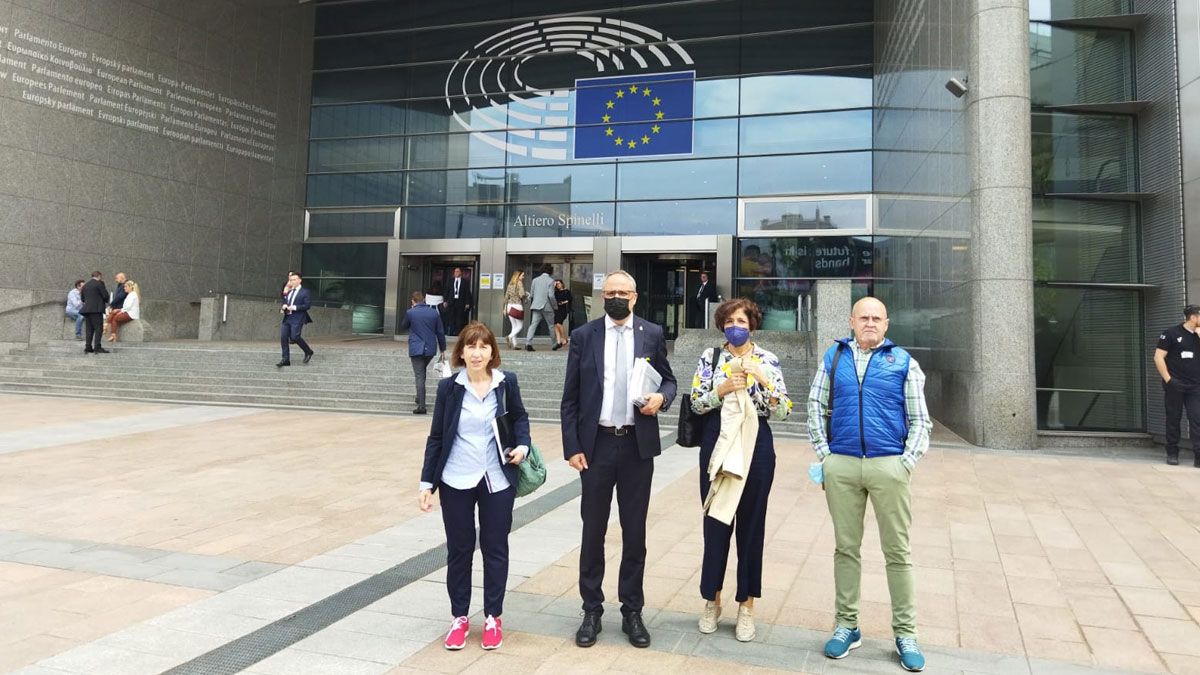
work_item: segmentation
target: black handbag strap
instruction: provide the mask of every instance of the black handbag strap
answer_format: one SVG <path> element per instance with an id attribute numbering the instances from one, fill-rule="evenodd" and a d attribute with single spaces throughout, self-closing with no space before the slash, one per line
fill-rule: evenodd
<path id="1" fill-rule="evenodd" d="M 825 414 L 825 427 L 826 443 L 831 442 L 831 423 L 834 401 L 834 388 L 835 376 L 842 350 L 842 346 L 839 342 L 832 361 L 832 365 L 829 374 L 829 394 Z"/>

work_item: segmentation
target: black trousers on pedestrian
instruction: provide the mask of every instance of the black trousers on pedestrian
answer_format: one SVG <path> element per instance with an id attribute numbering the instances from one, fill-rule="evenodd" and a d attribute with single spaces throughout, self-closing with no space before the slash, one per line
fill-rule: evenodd
<path id="1" fill-rule="evenodd" d="M 635 434 L 616 436 L 602 431 L 597 436 L 596 445 L 588 468 L 581 473 L 582 490 L 581 511 L 583 525 L 579 571 L 579 587 L 584 611 L 603 611 L 604 594 L 602 588 L 605 570 L 605 540 L 614 488 L 616 492 L 622 536 L 622 554 L 618 582 L 618 594 L 623 615 L 642 611 L 644 604 L 643 584 L 646 553 L 646 524 L 653 474 L 653 459 L 643 459 L 639 454 Z"/>
<path id="2" fill-rule="evenodd" d="M 746 478 L 743 493 L 732 524 L 728 525 L 704 515 L 703 524 L 704 547 L 700 585 L 701 596 L 707 600 L 716 600 L 721 592 L 728 561 L 731 535 L 735 535 L 737 548 L 736 601 L 740 603 L 751 597 L 761 597 L 766 514 L 776 466 L 772 432 L 765 419 L 759 418 L 759 429 L 752 460 Z M 700 496 L 702 505 L 710 487 L 708 468 L 720 429 L 719 411 L 714 411 L 707 416 L 700 454 Z"/>
<path id="3" fill-rule="evenodd" d="M 442 515 L 447 539 L 447 589 L 451 605 L 452 617 L 469 616 L 472 587 L 472 566 L 476 540 L 476 511 L 479 525 L 478 539 L 483 558 L 484 613 L 498 617 L 502 615 L 509 564 L 508 539 L 512 526 L 516 491 L 514 485 L 494 493 L 488 493 L 486 479 L 474 488 L 467 490 L 458 490 L 443 483 L 439 486 Z"/>
<path id="4" fill-rule="evenodd" d="M 85 351 L 94 351 L 100 349 L 103 331 L 103 324 L 104 314 L 88 313 L 84 315 L 86 322 Z"/>
<path id="5" fill-rule="evenodd" d="M 416 390 L 416 394 L 415 401 L 418 408 L 426 408 L 426 382 L 428 365 L 434 356 L 411 356 L 410 359 L 414 375 Z"/>
<path id="6" fill-rule="evenodd" d="M 1169 457 L 1177 457 L 1179 453 L 1179 444 L 1181 433 L 1181 416 L 1185 410 L 1188 419 L 1190 439 L 1194 452 L 1200 447 L 1200 385 L 1183 384 L 1173 379 L 1170 383 L 1163 383 L 1164 392 L 1166 424 L 1165 432 L 1166 450 Z"/>
<path id="7" fill-rule="evenodd" d="M 290 350 L 289 343 L 293 342 L 299 346 L 306 355 L 311 354 L 313 350 L 309 346 L 302 336 L 303 322 L 284 319 L 281 325 L 280 337 L 282 354 L 282 361 L 290 361 Z"/>

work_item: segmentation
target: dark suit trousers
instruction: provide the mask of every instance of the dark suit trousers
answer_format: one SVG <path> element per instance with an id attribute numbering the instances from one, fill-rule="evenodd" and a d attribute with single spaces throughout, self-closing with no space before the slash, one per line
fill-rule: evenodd
<path id="1" fill-rule="evenodd" d="M 760 418 L 758 436 L 743 492 L 732 524 L 728 525 L 708 516 L 703 517 L 704 546 L 700 586 L 701 596 L 707 600 L 715 600 L 722 589 L 728 562 L 731 535 L 735 535 L 737 548 L 736 601 L 740 603 L 751 597 L 761 597 L 765 526 L 769 495 L 773 482 L 776 466 L 772 432 L 765 419 Z M 720 427 L 720 410 L 708 413 L 705 436 L 700 455 L 700 495 L 702 505 L 709 489 L 708 469 Z"/>
<path id="2" fill-rule="evenodd" d="M 483 558 L 484 612 L 497 617 L 502 616 L 509 563 L 508 538 L 511 530 L 516 491 L 513 485 L 496 493 L 488 493 L 484 479 L 474 489 L 458 490 L 442 483 L 439 487 L 443 521 L 447 539 L 447 587 L 453 617 L 469 615 L 472 586 L 472 566 L 476 540 L 475 518 L 478 505 L 479 543 Z"/>
<path id="3" fill-rule="evenodd" d="M 602 431 L 597 435 L 595 451 L 589 461 L 589 468 L 581 473 L 582 488 L 581 511 L 583 526 L 580 560 L 579 586 L 584 611 L 601 611 L 604 598 L 602 587 L 605 570 L 605 541 L 613 492 L 615 487 L 622 531 L 622 558 L 619 571 L 618 592 L 622 613 L 641 612 L 644 604 L 643 582 L 646 552 L 646 523 L 654 468 L 653 459 L 640 458 L 635 435 L 614 436 Z"/>
<path id="4" fill-rule="evenodd" d="M 101 348 L 101 342 L 103 330 L 103 322 L 104 314 L 89 313 L 83 315 L 86 320 L 86 331 L 85 350 L 89 351 L 93 351 Z"/>
<path id="5" fill-rule="evenodd" d="M 416 391 L 415 403 L 420 408 L 426 408 L 426 380 L 428 365 L 434 356 L 410 356 L 411 363 L 414 375 Z"/>
<path id="6" fill-rule="evenodd" d="M 1200 385 L 1183 384 L 1174 379 L 1169 383 L 1164 383 L 1165 431 L 1166 450 L 1169 457 L 1177 457 L 1179 453 L 1179 445 L 1181 434 L 1181 415 L 1186 411 L 1189 424 L 1189 433 L 1193 450 L 1200 448 Z"/>
<path id="7" fill-rule="evenodd" d="M 293 342 L 299 346 L 305 354 L 311 354 L 312 350 L 302 336 L 303 321 L 291 320 L 285 319 L 281 325 L 280 335 L 282 355 L 282 360 L 286 361 L 290 361 L 290 353 L 289 342 Z"/>

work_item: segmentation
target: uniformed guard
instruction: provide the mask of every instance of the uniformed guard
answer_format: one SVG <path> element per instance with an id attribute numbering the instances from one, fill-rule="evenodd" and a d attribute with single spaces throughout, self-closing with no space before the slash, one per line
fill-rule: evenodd
<path id="1" fill-rule="evenodd" d="M 1200 335 L 1196 334 L 1200 326 L 1200 305 L 1189 305 L 1184 308 L 1185 321 L 1181 324 L 1170 327 L 1160 334 L 1153 360 L 1163 382 L 1166 422 L 1166 441 L 1167 463 L 1173 466 L 1179 464 L 1180 417 L 1182 412 L 1186 409 L 1194 458 L 1193 465 L 1200 469 L 1200 452 L 1196 449 L 1200 441 Z"/>

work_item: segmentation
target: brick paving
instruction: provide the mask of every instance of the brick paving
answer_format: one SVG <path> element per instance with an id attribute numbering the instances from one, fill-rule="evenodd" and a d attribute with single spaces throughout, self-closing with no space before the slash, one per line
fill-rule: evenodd
<path id="1" fill-rule="evenodd" d="M 52 443 L 0 454 L 0 672 L 159 672 L 236 639 L 440 543 L 440 515 L 419 515 L 413 498 L 428 419 L 267 410 L 216 419 L 190 419 L 181 407 L 0 395 L 15 423 L 0 433 L 52 431 L 64 423 L 161 413 L 161 427 L 110 431 L 92 442 Z M 972 448 L 941 432 L 914 476 L 914 550 L 918 584 L 918 626 L 933 672 L 1200 672 L 1200 469 L 1167 466 L 1131 451 L 1128 459 L 995 452 Z M 581 651 L 570 641 L 580 608 L 575 586 L 579 501 L 573 499 L 515 532 L 504 648 L 486 655 L 474 644 L 452 655 L 439 647 L 449 613 L 439 571 L 256 664 L 248 672 L 757 672 L 901 672 L 888 650 L 889 610 L 878 537 L 870 523 L 864 550 L 862 625 L 868 644 L 843 662 L 826 661 L 818 651 L 832 623 L 832 532 L 821 492 L 804 478 L 811 455 L 807 443 L 792 439 L 778 442 L 779 465 L 768 521 L 764 597 L 755 605 L 760 637 L 750 645 L 734 642 L 729 614 L 713 637 L 696 633 L 701 522 L 694 452 L 675 448 L 659 460 L 651 509 L 646 591 L 654 647 L 636 651 L 624 643 L 613 606 L 597 647 Z M 555 427 L 538 424 L 534 438 L 551 461 L 561 454 Z M 607 595 L 615 599 L 615 571 L 620 532 L 613 523 Z M 574 480 L 562 462 L 552 462 L 549 489 Z M 240 568 L 254 572 L 236 580 L 220 577 Z"/>

